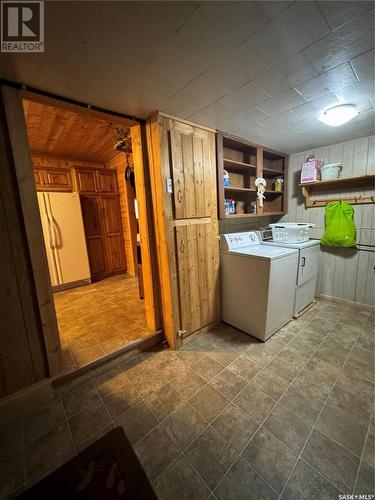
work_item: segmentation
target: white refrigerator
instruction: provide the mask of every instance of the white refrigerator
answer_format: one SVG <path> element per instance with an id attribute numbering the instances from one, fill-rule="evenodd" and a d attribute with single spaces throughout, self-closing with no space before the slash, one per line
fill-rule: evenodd
<path id="1" fill-rule="evenodd" d="M 79 195 L 79 193 L 39 192 L 37 193 L 48 263 L 52 288 L 56 291 L 86 284 L 91 283 L 89 265 Z"/>

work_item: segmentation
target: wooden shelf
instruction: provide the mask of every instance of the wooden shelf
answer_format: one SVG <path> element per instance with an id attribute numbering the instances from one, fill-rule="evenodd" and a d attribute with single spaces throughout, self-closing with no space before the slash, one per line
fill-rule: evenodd
<path id="1" fill-rule="evenodd" d="M 256 193 L 256 191 L 255 189 L 245 188 L 230 186 L 225 186 L 224 189 L 226 191 L 247 192 L 250 193 Z"/>
<path id="2" fill-rule="evenodd" d="M 351 204 L 360 204 L 375 203 L 375 195 L 374 191 L 375 179 L 375 174 L 352 177 L 346 177 L 324 181 L 318 181 L 298 184 L 302 187 L 302 192 L 305 199 L 305 203 L 306 207 L 322 207 L 331 201 L 336 201 L 333 199 L 313 199 L 311 195 L 315 192 L 330 192 L 343 191 L 347 189 L 352 189 L 365 188 L 366 193 L 364 194 L 357 195 L 351 192 L 348 193 L 348 196 L 344 195 L 339 195 L 337 198 Z"/>
<path id="3" fill-rule="evenodd" d="M 247 169 L 252 170 L 256 170 L 256 165 L 255 165 L 248 163 L 227 159 L 223 159 L 224 165 L 226 167 L 231 169 L 240 170 Z"/>
<path id="4" fill-rule="evenodd" d="M 284 172 L 278 170 L 267 168 L 263 168 L 263 175 L 266 176 L 270 177 L 283 176 L 284 174 Z"/>
<path id="5" fill-rule="evenodd" d="M 218 131 L 216 136 L 218 177 L 217 181 L 219 218 L 226 219 L 245 217 L 259 217 L 273 215 L 283 215 L 287 208 L 287 180 L 288 158 L 286 154 L 272 150 L 227 133 Z M 268 179 L 265 194 L 264 207 L 260 207 L 256 194 L 255 181 L 257 177 Z M 237 214 L 225 214 L 225 198 L 232 198 L 236 204 Z M 283 191 L 277 191 L 273 189 L 276 176 L 284 179 Z M 256 205 L 256 213 L 243 213 L 249 209 L 249 203 Z M 229 186 L 224 186 L 224 173 L 225 169 L 229 175 Z"/>

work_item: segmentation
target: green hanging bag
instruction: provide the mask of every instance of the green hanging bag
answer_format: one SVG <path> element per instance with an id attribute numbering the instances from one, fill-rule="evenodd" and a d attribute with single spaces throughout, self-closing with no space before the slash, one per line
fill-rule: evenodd
<path id="1" fill-rule="evenodd" d="M 356 230 L 354 222 L 354 210 L 352 206 L 343 201 L 335 201 L 327 204 L 325 210 L 325 231 L 321 241 L 321 246 L 342 247 L 356 247 Z"/>

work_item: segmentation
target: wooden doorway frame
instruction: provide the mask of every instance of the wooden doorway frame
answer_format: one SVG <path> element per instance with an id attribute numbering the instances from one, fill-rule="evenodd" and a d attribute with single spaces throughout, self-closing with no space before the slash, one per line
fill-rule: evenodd
<path id="1" fill-rule="evenodd" d="M 118 116 L 118 114 L 83 107 L 77 104 L 30 91 L 2 85 L 1 89 L 9 131 L 22 210 L 36 291 L 50 376 L 60 375 L 62 368 L 62 353 L 55 309 L 53 300 L 37 200 L 32 162 L 28 139 L 22 100 L 26 99 L 80 113 L 94 115 L 98 118 L 123 123 L 124 127 L 130 128 L 133 150 L 133 156 L 139 216 L 139 225 L 142 254 L 142 263 L 145 286 L 145 302 L 147 326 L 153 332 L 160 330 L 162 322 L 160 303 L 160 288 L 158 278 L 156 247 L 154 231 L 149 170 L 145 140 L 145 125 L 138 120 Z"/>

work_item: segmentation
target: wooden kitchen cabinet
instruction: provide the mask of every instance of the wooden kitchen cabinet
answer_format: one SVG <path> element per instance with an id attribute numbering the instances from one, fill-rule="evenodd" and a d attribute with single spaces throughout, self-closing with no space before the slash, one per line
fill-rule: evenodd
<path id="1" fill-rule="evenodd" d="M 126 263 L 121 216 L 120 202 L 118 193 L 117 172 L 104 169 L 83 169 L 75 169 L 77 191 L 80 195 L 83 220 L 92 279 L 99 279 L 126 271 Z"/>
<path id="2" fill-rule="evenodd" d="M 73 191 L 72 190 L 72 179 L 70 170 L 66 169 L 58 168 L 42 168 L 36 167 L 38 168 L 34 168 L 34 178 L 36 186 L 37 191 L 69 192 Z"/>
<path id="3" fill-rule="evenodd" d="M 94 194 L 98 192 L 97 174 L 95 169 L 90 169 L 84 168 L 80 169 L 78 168 L 74 168 L 76 183 L 77 191 L 81 194 Z"/>

